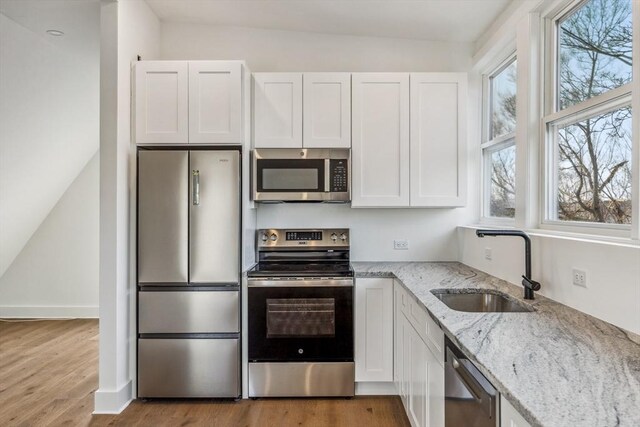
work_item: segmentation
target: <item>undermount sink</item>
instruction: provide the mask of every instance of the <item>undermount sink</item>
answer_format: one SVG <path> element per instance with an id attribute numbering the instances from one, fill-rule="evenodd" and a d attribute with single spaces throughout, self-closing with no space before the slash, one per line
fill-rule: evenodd
<path id="1" fill-rule="evenodd" d="M 467 312 L 533 312 L 533 308 L 529 307 L 506 295 L 495 291 L 479 290 L 465 290 L 461 292 L 457 289 L 454 293 L 450 290 L 432 290 L 432 294 L 442 301 L 446 305 L 453 310 Z"/>

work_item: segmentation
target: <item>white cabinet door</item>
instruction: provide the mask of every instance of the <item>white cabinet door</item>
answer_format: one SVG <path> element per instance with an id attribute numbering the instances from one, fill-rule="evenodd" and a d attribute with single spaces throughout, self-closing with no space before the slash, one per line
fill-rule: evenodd
<path id="1" fill-rule="evenodd" d="M 426 380 L 427 384 L 426 415 L 427 419 L 426 426 L 431 427 L 445 427 L 445 376 L 444 367 L 433 353 L 427 345 L 427 376 Z"/>
<path id="2" fill-rule="evenodd" d="M 389 382 L 393 381 L 393 279 L 381 278 L 372 278 L 368 279 L 356 279 L 355 308 L 355 382 Z"/>
<path id="3" fill-rule="evenodd" d="M 138 144 L 179 144 L 188 143 L 188 63 L 184 61 L 140 61 L 135 64 L 134 92 L 135 112 L 134 141 Z"/>
<path id="4" fill-rule="evenodd" d="M 304 73 L 303 78 L 303 148 L 351 148 L 351 73 Z"/>
<path id="5" fill-rule="evenodd" d="M 411 327 L 409 344 L 410 360 L 409 407 L 408 416 L 413 427 L 426 427 L 428 418 L 427 416 L 428 384 L 428 349 L 416 331 Z"/>
<path id="6" fill-rule="evenodd" d="M 242 63 L 238 61 L 189 61 L 189 143 L 226 144 L 239 144 L 243 142 L 242 134 L 243 130 L 242 125 L 243 114 L 242 109 Z"/>
<path id="7" fill-rule="evenodd" d="M 500 427 L 531 427 L 530 425 L 510 403 L 508 400 L 501 395 L 500 398 Z"/>
<path id="8" fill-rule="evenodd" d="M 403 314 L 403 376 L 406 382 L 406 390 L 407 394 L 405 408 L 412 427 L 444 427 L 445 418 L 444 395 L 444 367 L 430 349 L 420 335 Z"/>
<path id="9" fill-rule="evenodd" d="M 393 369 L 394 377 L 394 382 L 398 395 L 404 400 L 404 392 L 402 380 L 403 360 L 403 326 L 402 319 L 403 315 L 402 310 L 402 294 L 403 290 L 401 285 L 394 280 L 394 353 L 393 357 L 394 365 Z"/>
<path id="10" fill-rule="evenodd" d="M 467 78 L 465 73 L 411 73 L 411 157 L 411 206 L 420 207 L 449 207 L 464 206 L 466 202 L 466 166 L 465 159 Z"/>
<path id="11" fill-rule="evenodd" d="M 253 73 L 254 127 L 254 148 L 302 148 L 302 73 Z"/>
<path id="12" fill-rule="evenodd" d="M 354 73 L 352 80 L 352 207 L 409 207 L 409 74 L 399 73 Z"/>

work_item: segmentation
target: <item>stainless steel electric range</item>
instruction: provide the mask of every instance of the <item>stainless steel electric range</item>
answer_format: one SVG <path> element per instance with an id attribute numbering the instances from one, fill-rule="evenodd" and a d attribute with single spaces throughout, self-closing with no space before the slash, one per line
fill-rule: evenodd
<path id="1" fill-rule="evenodd" d="M 353 306 L 354 276 L 350 261 L 349 229 L 264 229 L 257 232 L 258 264 L 248 272 L 248 327 L 249 397 L 332 396 L 353 396 L 355 387 L 353 320 Z"/>

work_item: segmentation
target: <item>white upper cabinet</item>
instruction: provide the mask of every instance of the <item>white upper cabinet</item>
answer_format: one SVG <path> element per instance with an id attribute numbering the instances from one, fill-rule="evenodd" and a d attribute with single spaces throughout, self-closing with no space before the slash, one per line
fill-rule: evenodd
<path id="1" fill-rule="evenodd" d="M 172 144 L 188 143 L 188 123 L 189 119 L 188 104 L 188 63 L 184 61 L 142 61 L 135 64 L 135 85 L 134 89 L 135 115 L 134 138 L 136 143 L 141 144 L 167 143 Z"/>
<path id="2" fill-rule="evenodd" d="M 253 73 L 254 143 L 254 148 L 302 148 L 302 73 Z"/>
<path id="3" fill-rule="evenodd" d="M 303 148 L 351 148 L 351 73 L 304 73 L 303 78 Z"/>
<path id="4" fill-rule="evenodd" d="M 411 115 L 410 152 L 411 188 L 410 205 L 417 207 L 449 207 L 464 206 L 466 198 L 465 192 L 466 182 L 465 152 L 467 77 L 462 73 L 417 73 L 410 76 L 411 94 Z"/>
<path id="5" fill-rule="evenodd" d="M 409 73 L 357 73 L 352 76 L 352 207 L 388 207 L 409 206 Z"/>
<path id="6" fill-rule="evenodd" d="M 237 61 L 191 61 L 189 65 L 189 143 L 243 143 L 242 84 L 242 64 Z"/>
<path id="7" fill-rule="evenodd" d="M 243 61 L 140 61 L 135 64 L 134 81 L 134 139 L 137 144 L 239 144 L 244 143 L 243 86 Z"/>

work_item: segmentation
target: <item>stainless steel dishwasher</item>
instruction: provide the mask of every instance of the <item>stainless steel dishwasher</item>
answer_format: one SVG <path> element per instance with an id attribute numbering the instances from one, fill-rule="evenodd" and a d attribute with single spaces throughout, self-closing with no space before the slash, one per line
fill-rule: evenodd
<path id="1" fill-rule="evenodd" d="M 445 427 L 499 427 L 498 403 L 498 393 L 492 385 L 479 371 L 457 346 L 447 337 L 445 341 Z"/>

